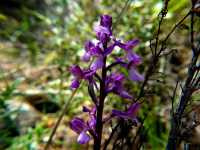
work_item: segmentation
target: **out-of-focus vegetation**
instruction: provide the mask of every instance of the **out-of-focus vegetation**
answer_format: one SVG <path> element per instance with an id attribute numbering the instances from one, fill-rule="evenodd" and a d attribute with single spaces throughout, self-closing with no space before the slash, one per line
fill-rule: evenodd
<path id="1" fill-rule="evenodd" d="M 71 92 L 69 85 L 72 78 L 69 74 L 68 69 L 69 65 L 77 63 L 80 64 L 80 56 L 83 54 L 84 42 L 89 39 L 95 36 L 93 30 L 94 22 L 97 22 L 100 14 L 108 14 L 112 16 L 115 23 L 126 1 L 119 0 L 25 0 L 1 0 L 0 3 L 0 105 L 0 149 L 15 150 L 38 150 L 43 148 L 63 106 L 70 96 Z M 148 149 L 159 150 L 164 149 L 168 135 L 169 123 L 169 111 L 172 92 L 177 78 L 184 80 L 186 71 L 187 61 L 190 57 L 188 50 L 188 31 L 187 20 L 183 25 L 179 27 L 170 39 L 167 45 L 169 49 L 176 49 L 177 52 L 162 58 L 158 67 L 158 71 L 163 73 L 152 77 L 152 82 L 150 82 L 149 91 L 155 95 L 146 98 L 140 112 L 140 117 L 147 116 L 144 124 L 145 128 L 145 138 L 144 149 Z M 140 45 L 134 50 L 143 57 L 143 63 L 139 70 L 144 73 L 151 54 L 149 41 L 154 37 L 158 25 L 159 13 L 162 7 L 162 0 L 132 0 L 130 5 L 124 12 L 114 27 L 114 33 L 117 33 L 119 39 L 126 36 L 127 40 L 134 38 L 140 39 Z M 76 135 L 69 129 L 68 124 L 71 117 L 75 114 L 81 114 L 82 104 L 90 104 L 89 98 L 86 93 L 87 89 L 83 85 L 70 104 L 69 109 L 55 136 L 52 145 L 52 149 L 71 149 L 73 150 L 86 149 L 90 146 L 81 146 L 76 143 Z M 170 0 L 168 13 L 161 27 L 161 38 L 167 34 L 175 23 L 185 15 L 189 9 L 190 5 L 190 1 L 182 0 Z M 126 102 L 113 96 L 106 103 L 106 109 L 110 110 L 111 107 L 120 108 Z M 133 83 L 126 83 L 132 93 L 137 93 L 140 86 Z"/>

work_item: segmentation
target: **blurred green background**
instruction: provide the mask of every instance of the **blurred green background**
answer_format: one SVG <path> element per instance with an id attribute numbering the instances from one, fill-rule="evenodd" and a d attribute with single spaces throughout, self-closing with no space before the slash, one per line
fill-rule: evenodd
<path id="1" fill-rule="evenodd" d="M 112 16 L 115 23 L 126 2 L 125 0 L 1 0 L 0 3 L 0 106 L 0 149 L 15 150 L 39 150 L 43 148 L 64 104 L 70 96 L 71 92 L 69 86 L 72 78 L 69 73 L 68 68 L 71 64 L 79 64 L 82 66 L 88 66 L 80 61 L 80 57 L 84 51 L 84 41 L 96 38 L 93 29 L 94 23 L 97 23 L 101 14 L 108 14 Z M 142 117 L 147 115 L 144 125 L 146 134 L 143 148 L 148 149 L 159 150 L 164 149 L 166 143 L 169 127 L 170 97 L 174 88 L 176 79 L 184 80 L 186 72 L 186 68 L 190 55 L 188 41 L 188 20 L 176 30 L 167 44 L 168 49 L 177 49 L 177 54 L 167 55 L 162 57 L 157 69 L 161 74 L 153 76 L 149 84 L 149 91 L 154 94 L 146 98 L 139 115 Z M 162 0 L 130 0 L 129 8 L 127 7 L 121 17 L 115 25 L 114 32 L 114 36 L 127 40 L 138 38 L 141 44 L 134 50 L 143 57 L 143 63 L 139 68 L 140 72 L 144 73 L 150 61 L 151 52 L 149 46 L 149 41 L 153 39 L 158 26 L 159 14 L 162 8 Z M 69 150 L 90 149 L 91 143 L 85 146 L 81 146 L 76 143 L 76 134 L 71 131 L 68 127 L 69 119 L 76 115 L 81 115 L 82 106 L 86 104 L 91 105 L 87 92 L 87 88 L 83 84 L 73 100 L 70 104 L 69 110 L 55 135 L 52 145 L 52 149 L 65 150 Z M 189 10 L 190 6 L 190 1 L 184 0 L 170 0 L 168 13 L 161 27 L 161 40 L 169 32 L 173 25 L 179 21 Z M 113 108 L 123 108 L 124 101 L 111 94 L 106 104 L 106 111 L 108 112 Z M 140 85 L 135 83 L 126 83 L 128 90 L 136 96 L 139 91 Z"/>

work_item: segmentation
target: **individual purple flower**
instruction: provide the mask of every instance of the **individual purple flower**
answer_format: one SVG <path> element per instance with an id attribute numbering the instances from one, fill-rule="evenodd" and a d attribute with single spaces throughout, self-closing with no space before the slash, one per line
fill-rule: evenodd
<path id="1" fill-rule="evenodd" d="M 102 55 L 102 51 L 98 43 L 97 45 L 96 45 L 90 41 L 87 41 L 85 44 L 85 52 L 82 58 L 82 60 L 88 62 L 92 56 L 96 56 L 97 57 L 101 55 Z"/>
<path id="2" fill-rule="evenodd" d="M 87 123 L 90 128 L 94 130 L 96 125 L 96 107 L 91 108 L 93 109 L 86 108 L 88 107 L 83 106 L 83 112 L 85 112 L 89 113 L 89 118 L 90 118 L 88 122 Z"/>
<path id="3" fill-rule="evenodd" d="M 98 39 L 103 45 L 107 43 L 110 39 L 110 36 L 112 36 L 112 32 L 111 28 L 112 24 L 112 17 L 111 17 L 108 15 L 103 15 L 101 16 L 100 25 L 98 25 L 94 27 L 94 31 L 96 32 L 96 35 Z"/>
<path id="4" fill-rule="evenodd" d="M 70 72 L 78 79 L 84 78 L 83 77 L 83 72 L 81 68 L 77 65 L 74 65 L 70 67 Z"/>
<path id="5" fill-rule="evenodd" d="M 95 72 L 94 70 L 86 69 L 82 70 L 78 65 L 74 65 L 70 67 L 70 72 L 73 74 L 74 78 L 71 84 L 71 88 L 74 89 L 78 88 L 80 84 L 80 81 L 83 79 L 90 81 L 88 82 L 93 82 L 92 76 L 93 76 Z"/>
<path id="6" fill-rule="evenodd" d="M 136 66 L 138 66 L 142 61 L 141 57 L 131 50 L 139 43 L 139 40 L 135 39 L 136 40 L 132 40 L 125 43 L 121 43 L 120 41 L 115 40 L 116 45 L 118 46 L 126 51 L 126 55 L 125 55 L 124 59 L 117 59 L 117 62 L 121 63 L 123 67 L 125 67 L 128 71 L 129 75 L 129 79 L 133 80 L 134 81 L 143 81 L 144 79 L 143 75 L 139 74 L 137 70 L 136 71 Z"/>
<path id="7" fill-rule="evenodd" d="M 75 132 L 80 135 L 78 136 L 77 141 L 77 142 L 81 144 L 85 144 L 85 143 L 89 142 L 90 138 L 91 139 L 88 133 L 87 134 L 88 129 L 87 125 L 84 121 L 83 119 L 77 117 L 75 118 L 72 120 L 71 120 L 70 124 L 70 128 Z"/>
<path id="8" fill-rule="evenodd" d="M 74 131 L 79 134 L 80 133 L 87 127 L 83 119 L 77 117 L 75 118 L 72 120 L 71 120 L 70 124 L 70 128 Z"/>
<path id="9" fill-rule="evenodd" d="M 142 61 L 140 56 L 135 53 L 131 51 L 127 53 L 126 57 L 128 61 L 128 63 L 125 67 L 128 69 L 129 79 L 133 81 L 143 81 L 144 79 L 143 75 L 142 75 L 136 70 L 136 66 L 138 66 Z"/>
<path id="10" fill-rule="evenodd" d="M 117 73 L 112 73 L 107 79 L 106 83 L 107 93 L 112 92 L 118 95 L 123 98 L 130 99 L 134 98 L 124 89 L 123 85 L 124 75 Z"/>
<path id="11" fill-rule="evenodd" d="M 70 67 L 70 72 L 72 73 L 75 78 L 73 80 L 71 84 L 71 88 L 74 89 L 78 88 L 80 84 L 80 81 L 83 77 L 83 72 L 79 66 L 75 65 L 74 65 Z"/>
<path id="12" fill-rule="evenodd" d="M 137 101 L 136 103 L 132 104 L 128 109 L 127 111 L 123 111 L 117 110 L 113 109 L 115 110 L 112 110 L 112 115 L 114 118 L 114 116 L 125 119 L 129 119 L 133 121 L 134 122 L 137 120 L 136 117 L 138 111 L 140 107 L 140 105 Z"/>
<path id="13" fill-rule="evenodd" d="M 109 31 L 106 27 L 100 26 L 99 25 L 94 27 L 94 31 L 96 32 L 97 39 L 104 45 L 110 40 L 110 36 L 112 35 L 111 31 Z"/>
<path id="14" fill-rule="evenodd" d="M 91 138 L 89 134 L 91 132 L 93 132 L 95 136 L 96 135 L 95 131 L 96 121 L 96 108 L 94 107 L 91 109 L 88 108 L 84 106 L 83 108 L 83 112 L 87 112 L 89 115 L 89 120 L 86 122 L 85 123 L 83 119 L 77 117 L 75 118 L 70 121 L 70 128 L 79 135 L 77 139 L 78 143 L 83 144 L 88 143 Z"/>

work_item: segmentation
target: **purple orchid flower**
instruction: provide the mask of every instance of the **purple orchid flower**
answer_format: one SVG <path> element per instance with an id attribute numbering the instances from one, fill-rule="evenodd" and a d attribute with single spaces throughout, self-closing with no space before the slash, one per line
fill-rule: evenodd
<path id="1" fill-rule="evenodd" d="M 82 58 L 82 60 L 88 62 L 92 56 L 97 56 L 95 57 L 101 56 L 102 52 L 101 48 L 100 48 L 99 44 L 96 45 L 90 41 L 87 41 L 85 44 L 85 52 Z"/>
<path id="2" fill-rule="evenodd" d="M 139 43 L 139 40 L 135 39 L 136 40 L 132 40 L 125 43 L 121 43 L 120 41 L 115 40 L 115 44 L 126 51 L 126 54 L 124 59 L 119 59 L 118 57 L 117 62 L 122 63 L 122 66 L 126 68 L 127 70 L 128 68 L 129 78 L 133 81 L 143 81 L 144 79 L 143 75 L 139 74 L 137 70 L 136 71 L 136 66 L 138 66 L 142 61 L 141 57 L 131 50 Z M 125 62 L 129 61 L 128 62 L 128 63 Z M 124 65 L 125 64 L 127 65 Z"/>
<path id="3" fill-rule="evenodd" d="M 94 130 L 96 125 L 96 107 L 91 108 L 93 109 L 86 108 L 88 107 L 83 106 L 83 112 L 87 112 L 89 114 L 90 118 L 88 122 L 87 123 L 90 128 Z"/>
<path id="4" fill-rule="evenodd" d="M 124 75 L 117 73 L 112 73 L 107 79 L 106 83 L 107 89 L 107 93 L 112 92 L 122 97 L 122 98 L 131 99 L 133 98 L 127 91 L 126 92 L 123 86 L 123 80 L 125 79 Z"/>
<path id="5" fill-rule="evenodd" d="M 93 79 L 92 78 L 95 72 L 95 71 L 88 69 L 86 69 L 82 70 L 78 65 L 74 65 L 70 67 L 70 71 L 73 75 L 75 77 L 72 82 L 71 84 L 71 88 L 74 89 L 78 88 L 80 84 L 80 81 L 83 79 L 85 79 L 89 81 L 89 82 L 93 82 Z"/>
<path id="6" fill-rule="evenodd" d="M 87 112 L 89 114 L 89 118 L 91 118 L 86 122 L 84 122 L 84 120 L 78 117 L 75 118 L 70 121 L 70 128 L 79 135 L 77 139 L 77 140 L 79 144 L 84 144 L 90 141 L 91 137 L 90 137 L 89 133 L 93 132 L 94 134 L 95 135 L 96 135 L 95 131 L 96 121 L 96 108 L 94 107 L 91 109 L 88 108 L 84 106 L 83 108 L 83 112 Z"/>
<path id="7" fill-rule="evenodd" d="M 133 52 L 128 52 L 126 56 L 126 57 L 128 60 L 128 65 L 126 66 L 128 70 L 129 75 L 129 79 L 131 79 L 133 81 L 142 81 L 144 80 L 144 76 L 139 73 L 136 69 L 136 65 L 137 67 L 140 63 L 141 64 L 142 61 L 140 56 Z"/>
<path id="8" fill-rule="evenodd" d="M 90 118 L 86 121 L 77 117 L 73 119 L 70 123 L 70 128 L 74 131 L 79 135 L 77 139 L 78 143 L 84 144 L 90 141 L 92 135 L 95 144 L 94 149 L 101 149 L 101 140 L 103 124 L 105 123 L 103 118 L 104 110 L 104 104 L 107 94 L 112 93 L 116 94 L 124 99 L 133 99 L 133 96 L 128 93 L 125 89 L 124 84 L 125 77 L 123 74 L 116 72 L 112 73 L 112 69 L 115 65 L 120 64 L 126 69 L 127 69 L 129 74 L 129 78 L 134 81 L 140 81 L 144 79 L 142 75 L 137 72 L 137 67 L 142 61 L 141 57 L 131 50 L 140 42 L 136 39 L 123 43 L 115 38 L 112 34 L 112 17 L 108 15 L 102 15 L 100 20 L 100 24 L 94 27 L 94 31 L 95 31 L 98 42 L 87 41 L 85 44 L 85 52 L 82 58 L 83 61 L 88 62 L 93 58 L 94 61 L 91 64 L 88 69 L 82 69 L 78 66 L 74 65 L 70 67 L 70 71 L 74 77 L 70 88 L 75 89 L 79 87 L 81 80 L 85 80 L 89 82 L 88 91 L 93 102 L 95 107 L 91 108 L 83 107 L 83 112 L 87 112 Z M 109 116 L 108 120 L 114 117 L 133 120 L 131 121 L 137 122 L 136 116 L 140 106 L 139 102 L 130 106 L 127 111 L 113 110 L 111 116 Z M 114 50 L 116 46 L 124 50 L 125 54 L 123 57 L 116 59 L 116 62 L 107 66 L 107 58 Z M 99 68 L 101 71 L 99 72 Z"/>
<path id="9" fill-rule="evenodd" d="M 111 29 L 112 23 L 112 17 L 108 15 L 101 15 L 100 25 L 101 25 L 110 29 Z"/>
<path id="10" fill-rule="evenodd" d="M 140 104 L 136 102 L 137 103 L 132 104 L 128 109 L 127 111 L 123 111 L 117 110 L 113 109 L 115 110 L 112 110 L 112 114 L 113 118 L 114 116 L 125 119 L 129 119 L 133 121 L 134 123 L 136 121 L 137 123 L 137 119 L 136 116 L 138 111 L 140 107 Z"/>
<path id="11" fill-rule="evenodd" d="M 111 28 L 112 24 L 112 17 L 111 17 L 108 15 L 103 15 L 101 16 L 100 25 L 98 25 L 94 27 L 94 32 L 95 30 L 97 38 L 103 45 L 105 44 L 109 41 L 111 36 L 112 36 L 112 32 Z"/>
<path id="12" fill-rule="evenodd" d="M 91 139 L 88 133 L 87 134 L 88 129 L 87 125 L 84 121 L 83 119 L 77 117 L 75 118 L 72 120 L 71 120 L 70 124 L 70 128 L 78 134 L 79 134 L 77 141 L 78 143 L 83 144 L 87 143 Z"/>

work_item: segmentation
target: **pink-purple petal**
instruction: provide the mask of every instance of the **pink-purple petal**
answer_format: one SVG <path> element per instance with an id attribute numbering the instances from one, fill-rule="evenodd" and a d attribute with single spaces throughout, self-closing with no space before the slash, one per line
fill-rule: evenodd
<path id="1" fill-rule="evenodd" d="M 135 40 L 131 40 L 125 43 L 125 48 L 126 50 L 130 50 L 139 44 L 139 40 L 137 39 L 133 39 Z"/>
<path id="2" fill-rule="evenodd" d="M 85 52 L 81 59 L 86 62 L 90 61 L 91 56 L 89 52 Z"/>
<path id="3" fill-rule="evenodd" d="M 112 110 L 112 115 L 115 116 L 125 119 L 128 119 L 129 117 L 127 113 L 119 110 Z"/>
<path id="4" fill-rule="evenodd" d="M 140 104 L 136 102 L 137 103 L 132 104 L 128 109 L 127 112 L 130 116 L 135 117 L 136 115 L 136 114 L 140 108 Z"/>
<path id="5" fill-rule="evenodd" d="M 139 103 L 135 103 L 133 104 L 129 107 L 127 111 L 113 110 L 112 111 L 112 116 L 114 116 L 125 119 L 129 119 L 133 121 L 135 121 L 137 113 L 140 107 L 140 104 Z"/>
<path id="6" fill-rule="evenodd" d="M 110 30 L 106 27 L 98 25 L 96 26 L 94 26 L 94 31 L 97 33 L 103 33 L 109 35 L 111 34 Z"/>
<path id="7" fill-rule="evenodd" d="M 85 131 L 82 131 L 79 136 L 78 135 L 77 142 L 80 144 L 85 144 L 89 142 L 91 138 L 90 137 Z"/>
<path id="8" fill-rule="evenodd" d="M 112 24 L 112 17 L 108 15 L 101 15 L 100 25 L 101 25 L 105 27 L 111 28 Z"/>
<path id="9" fill-rule="evenodd" d="M 140 56 L 135 53 L 131 51 L 128 51 L 126 55 L 126 57 L 130 63 L 134 64 L 132 65 L 137 65 L 141 64 L 142 60 Z"/>
<path id="10" fill-rule="evenodd" d="M 79 134 L 83 131 L 86 127 L 84 120 L 80 118 L 77 117 L 73 119 L 70 121 L 70 128 L 75 132 Z"/>
<path id="11" fill-rule="evenodd" d="M 128 51 L 134 48 L 139 42 L 139 40 L 135 39 L 133 40 L 131 40 L 125 43 L 123 43 L 119 41 L 115 40 L 115 44 L 121 48 L 127 51 Z"/>
<path id="12" fill-rule="evenodd" d="M 91 41 L 86 41 L 85 44 L 85 50 L 86 52 L 90 51 L 91 48 L 95 46 Z"/>
<path id="13" fill-rule="evenodd" d="M 70 87 L 73 89 L 77 89 L 79 87 L 80 83 L 80 81 L 76 79 L 74 79 L 71 84 Z"/>
<path id="14" fill-rule="evenodd" d="M 96 117 L 92 116 L 91 116 L 89 121 L 88 122 L 89 127 L 92 129 L 94 129 L 96 125 Z"/>
<path id="15" fill-rule="evenodd" d="M 121 90 L 120 92 L 119 90 L 119 94 L 122 98 L 129 99 L 133 99 L 133 95 L 132 97 L 127 91 L 123 90 Z"/>
<path id="16" fill-rule="evenodd" d="M 111 45 L 105 50 L 104 55 L 105 56 L 109 55 L 111 52 L 112 54 L 112 52 L 114 49 L 116 45 L 115 43 Z"/>
<path id="17" fill-rule="evenodd" d="M 74 65 L 70 67 L 70 71 L 75 77 L 80 79 L 81 78 L 83 77 L 83 73 L 81 69 L 78 65 Z"/>
<path id="18" fill-rule="evenodd" d="M 103 57 L 99 57 L 91 64 L 90 68 L 91 70 L 95 70 L 95 71 L 103 67 L 104 63 L 103 61 Z"/>
<path id="19" fill-rule="evenodd" d="M 143 81 L 144 80 L 144 76 L 138 73 L 134 67 L 131 67 L 129 70 L 129 78 L 134 81 Z"/>

